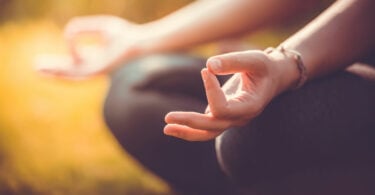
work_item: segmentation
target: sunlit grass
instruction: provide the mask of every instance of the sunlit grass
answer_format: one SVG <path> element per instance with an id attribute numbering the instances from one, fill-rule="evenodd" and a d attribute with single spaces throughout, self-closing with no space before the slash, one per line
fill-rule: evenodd
<path id="1" fill-rule="evenodd" d="M 104 124 L 101 113 L 101 107 L 108 84 L 107 78 L 103 76 L 83 81 L 69 81 L 43 77 L 34 71 L 33 60 L 38 53 L 65 52 L 64 42 L 61 38 L 61 29 L 49 21 L 7 23 L 0 27 L 0 94 L 0 194 L 112 194 L 165 194 L 169 191 L 165 184 L 141 168 L 120 148 Z"/>
<path id="2" fill-rule="evenodd" d="M 6 22 L 0 26 L 0 185 L 0 195 L 16 194 L 21 195 L 45 194 L 52 195 L 152 195 L 170 194 L 167 185 L 141 167 L 119 146 L 105 125 L 101 113 L 103 100 L 108 86 L 108 78 L 104 76 L 82 81 L 70 81 L 43 77 L 34 71 L 33 61 L 37 54 L 66 52 L 60 25 L 73 16 L 86 14 L 107 13 L 122 16 L 136 22 L 146 22 L 162 16 L 192 0 L 163 0 L 155 1 L 137 0 L 111 1 L 73 1 L 19 0 L 11 2 L 10 6 L 2 9 L 0 21 L 11 19 L 18 22 Z M 271 33 L 259 32 L 245 40 L 261 47 L 273 46 L 282 40 L 283 36 L 276 36 Z M 198 48 L 193 52 L 206 57 L 218 53 L 216 45 L 210 44 Z M 51 18 L 48 20 L 35 20 L 35 18 Z M 31 17 L 30 21 L 21 21 Z"/>

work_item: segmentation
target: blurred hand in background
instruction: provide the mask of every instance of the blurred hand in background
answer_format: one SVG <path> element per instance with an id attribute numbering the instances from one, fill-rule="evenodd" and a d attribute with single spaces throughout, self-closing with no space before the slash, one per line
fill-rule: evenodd
<path id="1" fill-rule="evenodd" d="M 137 47 L 141 41 L 145 40 L 145 34 L 141 26 L 115 16 L 98 15 L 94 16 L 78 17 L 71 20 L 66 26 L 64 31 L 64 35 L 69 48 L 70 54 L 60 55 L 42 55 L 37 58 L 37 68 L 40 72 L 61 77 L 76 78 L 82 78 L 110 71 L 114 65 L 132 58 L 139 54 Z M 91 38 L 91 42 L 88 43 L 83 40 Z"/>

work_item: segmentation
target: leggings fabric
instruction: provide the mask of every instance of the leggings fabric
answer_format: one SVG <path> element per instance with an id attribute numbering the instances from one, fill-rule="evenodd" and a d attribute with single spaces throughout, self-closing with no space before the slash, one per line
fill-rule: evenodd
<path id="1" fill-rule="evenodd" d="M 170 54 L 143 57 L 128 63 L 112 74 L 112 82 L 104 106 L 104 116 L 108 126 L 122 147 L 145 167 L 166 181 L 177 193 L 194 195 L 255 194 L 274 195 L 287 194 L 375 194 L 375 83 L 344 71 L 308 83 L 299 90 L 287 92 L 274 99 L 259 116 L 243 127 L 227 130 L 214 141 L 202 142 L 189 142 L 164 135 L 162 130 L 164 126 L 164 115 L 170 111 L 204 111 L 207 104 L 200 75 L 200 71 L 205 63 L 204 59 L 184 55 Z M 220 77 L 221 83 L 225 81 L 227 77 Z"/>

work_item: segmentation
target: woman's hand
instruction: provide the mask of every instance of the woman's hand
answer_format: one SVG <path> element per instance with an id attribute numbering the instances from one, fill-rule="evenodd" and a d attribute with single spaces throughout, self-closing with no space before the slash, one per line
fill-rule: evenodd
<path id="1" fill-rule="evenodd" d="M 298 78 L 298 71 L 295 66 L 294 61 L 284 54 L 277 51 L 268 54 L 261 51 L 248 51 L 244 52 L 231 53 L 210 58 L 207 62 L 207 69 L 203 69 L 201 72 L 206 92 L 208 102 L 208 106 L 205 113 L 187 112 L 171 112 L 166 115 L 165 120 L 167 124 L 164 129 L 165 134 L 191 141 L 203 141 L 213 139 L 227 129 L 231 127 L 240 126 L 245 124 L 255 117 L 260 114 L 267 104 L 277 95 L 291 87 Z M 221 87 L 215 75 L 235 74 Z"/>
<path id="2" fill-rule="evenodd" d="M 64 35 L 69 47 L 70 55 L 46 55 L 40 56 L 37 60 L 37 70 L 46 74 L 71 78 L 80 78 L 108 72 L 120 63 L 140 55 L 140 43 L 145 40 L 146 34 L 141 25 L 137 25 L 120 18 L 113 16 L 106 16 L 97 16 L 79 17 L 71 20 L 65 27 Z M 81 47 L 80 43 L 80 39 L 86 36 L 92 36 L 99 37 L 100 45 L 95 45 L 98 47 Z"/>

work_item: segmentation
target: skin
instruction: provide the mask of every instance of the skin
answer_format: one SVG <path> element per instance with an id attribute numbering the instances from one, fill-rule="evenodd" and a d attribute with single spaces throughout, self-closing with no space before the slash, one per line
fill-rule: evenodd
<path id="1" fill-rule="evenodd" d="M 219 0 L 217 1 L 198 1 L 162 19 L 141 25 L 131 23 L 123 19 L 111 16 L 94 16 L 73 19 L 67 26 L 65 30 L 65 36 L 70 47 L 71 54 L 62 58 L 53 57 L 48 59 L 41 60 L 38 67 L 41 72 L 48 74 L 71 78 L 80 78 L 108 72 L 121 62 L 129 60 L 135 57 L 157 52 L 163 52 L 184 49 L 197 44 L 229 37 L 253 30 L 270 23 L 276 18 L 286 19 L 305 9 L 310 1 L 289 0 L 283 1 L 275 0 L 255 1 L 245 1 Z M 294 87 L 299 79 L 299 72 L 292 54 L 288 52 L 282 53 L 277 50 L 270 53 L 254 51 L 235 52 L 211 57 L 207 62 L 207 67 L 201 71 L 208 101 L 208 106 L 205 113 L 187 112 L 171 112 L 166 115 L 165 120 L 167 124 L 164 129 L 164 133 L 168 135 L 191 141 L 203 141 L 213 139 L 229 128 L 243 125 L 261 113 L 270 101 L 278 95 Z M 375 28 L 370 19 L 375 18 L 373 10 L 375 6 L 373 0 L 342 0 L 335 3 L 318 17 L 300 31 L 282 43 L 288 49 L 296 50 L 301 54 L 310 80 L 344 68 L 359 59 L 375 44 Z M 83 56 L 77 48 L 75 39 L 84 33 L 94 33 L 99 34 L 105 38 L 104 50 L 92 56 Z M 235 74 L 232 78 L 221 87 L 218 82 L 216 75 Z"/>
<path id="2" fill-rule="evenodd" d="M 258 115 L 269 102 L 279 94 L 293 87 L 299 76 L 296 66 L 296 62 L 292 62 L 290 54 L 280 58 L 274 58 L 275 52 L 268 55 L 258 51 L 248 51 L 216 56 L 209 59 L 207 63 L 207 69 L 202 70 L 202 77 L 204 82 L 208 104 L 208 112 L 204 113 L 184 112 L 169 112 L 165 118 L 167 124 L 164 129 L 165 134 L 192 141 L 203 141 L 212 139 L 219 135 L 228 128 L 242 125 Z M 375 40 L 373 36 L 375 28 L 370 18 L 375 18 L 375 14 L 372 10 L 375 6 L 374 1 L 366 0 L 345 0 L 337 2 L 316 19 L 296 34 L 281 44 L 287 48 L 296 50 L 301 53 L 310 78 L 311 79 L 342 69 L 364 56 L 360 54 L 367 53 L 374 46 Z M 214 75 L 226 74 L 237 73 L 221 88 Z M 218 62 L 221 66 L 214 68 Z"/>
<path id="3" fill-rule="evenodd" d="M 298 0 L 265 0 L 261 1 L 253 0 L 201 0 L 193 3 L 161 19 L 144 24 L 136 24 L 119 17 L 104 15 L 87 16 L 74 18 L 67 24 L 64 30 L 64 36 L 68 44 L 71 54 L 58 56 L 54 55 L 44 55 L 38 58 L 36 63 L 38 71 L 45 74 L 72 79 L 80 79 L 100 74 L 109 72 L 117 67 L 118 65 L 137 57 L 154 53 L 158 53 L 186 49 L 199 44 L 240 35 L 247 32 L 250 32 L 264 26 L 277 22 L 276 18 L 285 20 L 291 18 L 295 13 L 302 12 L 311 9 L 310 3 L 314 0 L 309 0 L 302 2 Z M 94 52 L 88 52 L 92 55 L 86 55 L 77 48 L 79 48 L 78 39 L 88 34 L 95 34 L 102 37 L 105 41 L 100 51 Z"/>
<path id="4" fill-rule="evenodd" d="M 213 57 L 208 60 L 206 68 L 201 71 L 207 98 L 209 105 L 205 113 L 187 112 L 171 112 L 165 116 L 165 120 L 167 124 L 164 129 L 165 134 L 170 135 L 191 141 L 203 141 L 215 138 L 225 130 L 231 127 L 244 125 L 250 120 L 260 114 L 266 105 L 276 96 L 286 89 L 290 84 L 288 83 L 279 82 L 283 72 L 284 67 L 291 67 L 291 71 L 298 79 L 298 71 L 293 67 L 288 64 L 293 64 L 293 60 L 284 57 L 283 53 L 277 52 L 270 54 L 260 51 L 246 51 L 242 52 L 237 52 Z M 228 74 L 235 74 L 221 87 L 215 75 L 225 75 Z"/>

